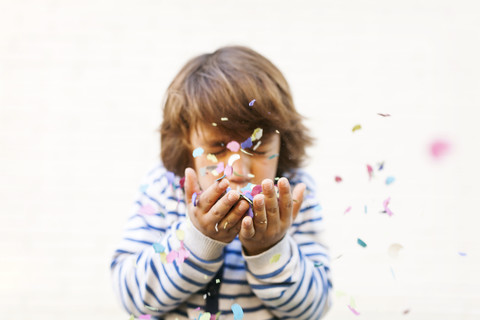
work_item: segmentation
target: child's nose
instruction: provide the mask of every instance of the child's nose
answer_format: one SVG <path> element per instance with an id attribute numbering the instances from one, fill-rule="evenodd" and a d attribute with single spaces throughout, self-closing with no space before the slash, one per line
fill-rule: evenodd
<path id="1" fill-rule="evenodd" d="M 232 166 L 234 173 L 230 179 L 233 182 L 241 183 L 242 182 L 246 182 L 251 178 L 247 176 L 250 172 L 251 164 L 251 160 L 248 155 L 244 155 L 242 154 L 239 159 L 234 162 Z"/>

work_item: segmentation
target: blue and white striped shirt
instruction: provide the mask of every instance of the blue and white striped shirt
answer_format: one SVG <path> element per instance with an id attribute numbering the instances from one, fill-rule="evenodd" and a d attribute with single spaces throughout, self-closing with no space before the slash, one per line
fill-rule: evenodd
<path id="1" fill-rule="evenodd" d="M 295 171 L 295 175 L 286 175 L 292 186 L 302 181 L 308 186 L 299 214 L 283 239 L 267 251 L 255 256 L 245 256 L 238 237 L 228 244 L 211 239 L 196 229 L 187 218 L 184 191 L 180 186 L 180 176 L 173 177 L 160 163 L 147 177 L 140 189 L 133 216 L 128 219 L 123 238 L 114 254 L 111 265 L 114 290 L 127 312 L 136 315 L 151 314 L 153 318 L 169 320 L 194 319 L 205 313 L 206 297 L 210 295 L 206 287 L 215 278 L 218 271 L 223 266 L 218 296 L 218 306 L 222 320 L 235 319 L 231 307 L 235 303 L 242 307 L 245 319 L 320 319 L 331 303 L 331 291 L 330 262 L 327 249 L 322 242 L 323 222 L 319 204 L 316 199 L 313 180 L 302 170 Z M 189 253 L 184 261 L 178 259 L 166 261 L 166 255 L 173 251 L 179 252 L 184 247 Z"/>

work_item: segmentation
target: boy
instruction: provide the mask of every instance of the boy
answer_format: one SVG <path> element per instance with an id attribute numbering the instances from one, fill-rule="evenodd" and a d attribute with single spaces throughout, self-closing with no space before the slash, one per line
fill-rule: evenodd
<path id="1" fill-rule="evenodd" d="M 251 49 L 237 46 L 222 48 L 210 54 L 201 55 L 189 61 L 174 79 L 167 91 L 161 127 L 161 164 L 151 171 L 141 188 L 134 215 L 129 219 L 122 241 L 113 258 L 111 266 L 115 291 L 126 310 L 135 315 L 149 314 L 160 319 L 321 319 L 330 304 L 331 283 L 327 250 L 321 242 L 322 219 L 310 177 L 299 168 L 305 157 L 305 148 L 313 142 L 293 104 L 288 84 L 279 70 L 267 59 Z"/>

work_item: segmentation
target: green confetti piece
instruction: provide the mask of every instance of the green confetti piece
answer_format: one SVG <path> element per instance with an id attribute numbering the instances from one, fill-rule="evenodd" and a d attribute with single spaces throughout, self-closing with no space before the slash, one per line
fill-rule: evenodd
<path id="1" fill-rule="evenodd" d="M 278 262 L 278 261 L 280 258 L 281 254 L 280 253 L 276 253 L 278 254 L 273 255 L 271 259 L 270 258 L 270 263 L 274 263 Z"/>
<path id="2" fill-rule="evenodd" d="M 156 311 L 157 312 L 161 310 L 147 305 L 143 305 L 146 306 L 144 307 L 152 311 Z"/>
<path id="3" fill-rule="evenodd" d="M 357 238 L 357 243 L 361 246 L 365 248 L 367 245 L 364 241 L 359 238 Z"/>
<path id="4" fill-rule="evenodd" d="M 268 157 L 270 158 L 267 159 L 274 159 L 274 158 L 279 156 L 278 152 L 277 154 L 274 154 Z"/>

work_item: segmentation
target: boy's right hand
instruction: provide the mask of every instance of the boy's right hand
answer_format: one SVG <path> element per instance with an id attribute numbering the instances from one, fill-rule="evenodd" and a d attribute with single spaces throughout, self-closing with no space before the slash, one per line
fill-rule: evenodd
<path id="1" fill-rule="evenodd" d="M 216 181 L 205 190 L 202 193 L 198 184 L 196 172 L 191 168 L 185 169 L 185 187 L 186 201 L 188 208 L 187 212 L 191 221 L 195 227 L 205 235 L 212 239 L 226 243 L 231 242 L 239 232 L 241 228 L 241 220 L 249 207 L 248 201 L 243 200 L 239 201 L 240 195 L 237 191 L 232 190 L 222 196 L 229 185 L 229 181 L 225 178 L 219 181 Z M 192 194 L 197 193 L 196 206 L 192 201 Z"/>

